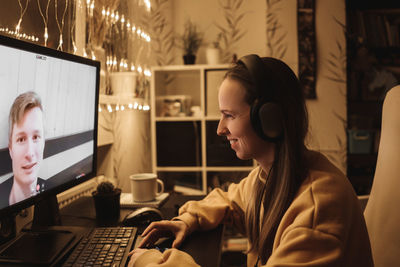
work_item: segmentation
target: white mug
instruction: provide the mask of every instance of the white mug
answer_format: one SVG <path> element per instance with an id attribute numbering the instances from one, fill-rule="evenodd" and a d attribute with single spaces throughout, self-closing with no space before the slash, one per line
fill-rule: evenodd
<path id="1" fill-rule="evenodd" d="M 156 174 L 152 173 L 140 173 L 136 174 L 130 175 L 131 192 L 132 193 L 133 201 L 138 202 L 144 202 L 153 200 L 164 192 L 164 185 L 162 181 L 158 179 Z M 159 183 L 160 187 L 157 189 Z"/>

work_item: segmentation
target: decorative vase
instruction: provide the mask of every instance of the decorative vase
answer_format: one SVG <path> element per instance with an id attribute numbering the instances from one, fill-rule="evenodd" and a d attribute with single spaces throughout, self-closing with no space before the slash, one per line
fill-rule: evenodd
<path id="1" fill-rule="evenodd" d="M 220 52 L 218 48 L 210 47 L 206 49 L 206 56 L 207 64 L 210 64 L 215 65 L 220 63 Z"/>
<path id="2" fill-rule="evenodd" d="M 190 55 L 184 55 L 183 57 L 184 63 L 185 65 L 194 64 L 196 59 L 196 56 L 194 55 L 188 54 Z"/>
<path id="3" fill-rule="evenodd" d="M 131 97 L 137 97 L 136 87 L 137 81 L 137 73 L 133 72 L 112 72 L 110 75 L 111 88 L 114 95 L 117 95 Z"/>

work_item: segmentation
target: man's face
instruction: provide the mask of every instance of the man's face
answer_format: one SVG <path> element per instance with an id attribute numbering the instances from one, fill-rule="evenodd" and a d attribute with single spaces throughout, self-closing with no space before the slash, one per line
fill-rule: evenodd
<path id="1" fill-rule="evenodd" d="M 44 142 L 43 115 L 41 109 L 38 107 L 34 107 L 26 112 L 20 122 L 14 124 L 12 130 L 11 141 L 9 146 L 9 150 L 12 161 L 13 172 L 15 181 L 19 184 L 27 186 L 36 181 L 40 167 L 43 158 Z"/>

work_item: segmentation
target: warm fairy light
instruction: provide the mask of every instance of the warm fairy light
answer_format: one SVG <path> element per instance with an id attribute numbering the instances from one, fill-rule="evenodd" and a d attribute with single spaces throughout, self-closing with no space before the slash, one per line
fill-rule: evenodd
<path id="1" fill-rule="evenodd" d="M 102 112 L 101 106 L 99 104 L 98 112 Z"/>
<path id="2" fill-rule="evenodd" d="M 132 103 L 129 103 L 128 105 L 129 109 L 132 109 L 133 107 Z"/>
<path id="3" fill-rule="evenodd" d="M 119 111 L 119 105 L 116 105 L 116 106 L 115 110 L 118 111 Z"/>
<path id="4" fill-rule="evenodd" d="M 139 104 L 138 109 L 141 110 L 143 109 L 143 106 Z"/>
<path id="5" fill-rule="evenodd" d="M 135 102 L 133 106 L 134 109 L 137 109 L 139 104 L 136 102 Z"/>
<path id="6" fill-rule="evenodd" d="M 142 67 L 140 65 L 137 69 L 139 73 L 142 73 Z"/>
<path id="7" fill-rule="evenodd" d="M 123 104 L 121 107 L 121 111 L 123 111 L 125 108 Z"/>
<path id="8" fill-rule="evenodd" d="M 121 23 L 125 23 L 125 18 L 123 14 L 121 17 Z"/>
<path id="9" fill-rule="evenodd" d="M 131 27 L 129 20 L 127 20 L 127 28 L 130 29 L 130 25 Z"/>
<path id="10" fill-rule="evenodd" d="M 148 77 L 151 77 L 151 71 L 147 69 L 144 71 L 144 75 Z"/>
<path id="11" fill-rule="evenodd" d="M 28 35 L 24 33 L 19 33 L 16 31 L 10 30 L 7 28 L 0 28 L 0 32 L 3 32 L 9 35 L 12 35 L 16 37 L 31 41 L 36 42 L 40 41 L 39 40 L 39 38 L 33 35 Z"/>
<path id="12" fill-rule="evenodd" d="M 146 104 L 143 106 L 143 110 L 146 111 L 150 110 L 150 106 Z"/>
<path id="13" fill-rule="evenodd" d="M 88 57 L 87 53 L 84 47 L 83 50 L 83 55 L 84 57 Z"/>
<path id="14" fill-rule="evenodd" d="M 132 63 L 131 67 L 131 71 L 135 71 L 135 67 Z"/>
<path id="15" fill-rule="evenodd" d="M 146 4 L 147 11 L 150 11 L 151 9 L 151 4 L 150 0 L 144 0 L 145 6 Z"/>
<path id="16" fill-rule="evenodd" d="M 111 105 L 110 106 L 108 103 L 107 108 L 110 113 L 112 112 L 112 108 Z"/>
<path id="17" fill-rule="evenodd" d="M 106 15 L 106 11 L 104 7 L 102 9 L 102 16 L 104 17 Z"/>
<path id="18" fill-rule="evenodd" d="M 96 60 L 96 55 L 95 57 L 94 51 L 91 51 L 91 54 L 92 60 Z"/>

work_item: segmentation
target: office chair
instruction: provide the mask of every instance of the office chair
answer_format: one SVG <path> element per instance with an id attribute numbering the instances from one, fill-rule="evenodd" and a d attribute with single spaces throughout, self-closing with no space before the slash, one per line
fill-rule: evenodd
<path id="1" fill-rule="evenodd" d="M 400 210 L 399 206 L 400 200 L 400 87 L 399 85 L 392 88 L 386 95 L 383 105 L 381 134 L 375 174 L 373 183 L 369 198 L 364 213 L 365 218 L 369 234 L 374 262 L 376 267 L 391 266 L 400 266 Z"/>

